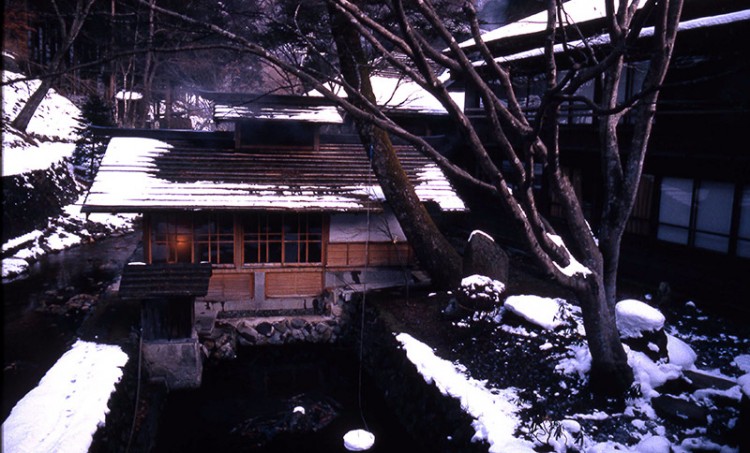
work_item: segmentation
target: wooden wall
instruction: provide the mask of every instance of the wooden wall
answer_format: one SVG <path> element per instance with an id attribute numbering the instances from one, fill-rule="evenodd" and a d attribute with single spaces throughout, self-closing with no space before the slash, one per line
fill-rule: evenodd
<path id="1" fill-rule="evenodd" d="M 413 252 L 410 246 L 406 243 L 369 243 L 369 252 L 365 250 L 365 243 L 329 243 L 327 253 L 327 266 L 334 267 L 375 266 L 404 266 L 413 264 Z"/>

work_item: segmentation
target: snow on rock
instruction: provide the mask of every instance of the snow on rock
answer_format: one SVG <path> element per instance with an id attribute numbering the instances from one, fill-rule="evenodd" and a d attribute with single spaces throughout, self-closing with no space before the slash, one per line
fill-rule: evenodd
<path id="1" fill-rule="evenodd" d="M 468 240 L 466 241 L 470 243 L 474 235 L 480 235 L 485 237 L 491 241 L 494 242 L 496 241 L 488 234 L 483 231 L 479 230 L 475 230 L 470 233 Z"/>
<path id="2" fill-rule="evenodd" d="M 615 308 L 616 312 L 616 321 L 618 329 L 622 338 L 641 338 L 644 332 L 652 332 L 660 330 L 664 327 L 665 319 L 664 315 L 658 310 L 643 302 L 633 299 L 626 299 L 617 303 Z"/>
<path id="3" fill-rule="evenodd" d="M 669 363 L 676 365 L 683 369 L 692 369 L 697 358 L 697 354 L 695 352 L 689 345 L 678 338 L 671 335 L 667 334 L 667 348 Z"/>
<path id="4" fill-rule="evenodd" d="M 666 438 L 662 436 L 650 436 L 643 439 L 635 446 L 634 451 L 640 453 L 671 453 L 671 442 Z"/>
<path id="5" fill-rule="evenodd" d="M 97 428 L 104 424 L 106 415 L 109 411 L 107 403 L 123 373 L 122 369 L 129 357 L 117 346 L 99 344 L 78 340 L 53 366 L 33 389 L 17 403 L 2 426 L 2 450 L 7 453 L 24 453 L 47 452 L 65 453 L 88 452 Z"/>
<path id="6" fill-rule="evenodd" d="M 564 358 L 556 365 L 555 370 L 560 373 L 568 375 L 577 374 L 580 379 L 585 379 L 591 368 L 592 357 L 586 343 L 574 344 L 568 347 L 568 356 Z"/>
<path id="7" fill-rule="evenodd" d="M 499 281 L 483 275 L 475 274 L 470 276 L 463 278 L 460 285 L 459 290 L 463 297 L 473 306 L 488 310 L 499 304 L 501 295 L 505 290 L 505 284 Z"/>
<path id="8" fill-rule="evenodd" d="M 507 297 L 504 305 L 509 311 L 536 325 L 548 330 L 553 330 L 557 327 L 565 323 L 564 315 L 565 311 L 562 304 L 563 300 L 542 297 L 534 295 L 517 295 Z"/>
<path id="9" fill-rule="evenodd" d="M 407 334 L 401 333 L 395 336 L 406 352 L 408 359 L 412 362 L 428 384 L 433 383 L 444 394 L 460 400 L 462 408 L 476 420 L 471 424 L 475 430 L 474 440 L 486 440 L 490 445 L 489 452 L 534 452 L 533 444 L 513 436 L 520 421 L 516 412 L 521 408 L 514 388 L 499 390 L 486 388 L 483 382 L 468 378 L 452 363 L 436 356 L 430 347 Z"/>
<path id="10" fill-rule="evenodd" d="M 375 440 L 375 436 L 368 431 L 360 429 L 352 430 L 346 433 L 343 439 L 345 448 L 349 451 L 365 451 L 370 449 L 374 444 Z"/>
<path id="11" fill-rule="evenodd" d="M 624 344 L 628 357 L 628 364 L 633 370 L 635 383 L 639 384 L 642 395 L 646 398 L 650 399 L 660 394 L 655 389 L 670 380 L 679 378 L 681 374 L 682 368 L 676 364 L 668 363 L 656 363 L 645 354 L 641 352 L 632 350 Z"/>
<path id="12" fill-rule="evenodd" d="M 735 357 L 734 361 L 734 365 L 744 372 L 746 373 L 750 373 L 750 355 L 746 354 L 742 354 Z"/>
<path id="13" fill-rule="evenodd" d="M 21 258 L 11 257 L 12 258 L 2 259 L 2 279 L 4 280 L 11 277 L 25 273 L 28 270 L 29 264 L 26 260 Z"/>

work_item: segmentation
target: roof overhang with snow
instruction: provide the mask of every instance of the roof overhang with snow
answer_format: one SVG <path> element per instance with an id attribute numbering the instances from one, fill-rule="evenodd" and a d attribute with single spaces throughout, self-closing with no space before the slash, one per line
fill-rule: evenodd
<path id="1" fill-rule="evenodd" d="M 547 38 L 547 11 L 535 14 L 482 34 L 483 41 L 490 49 L 499 62 L 522 61 L 537 58 L 543 55 L 543 47 Z M 605 32 L 606 19 L 605 0 L 568 0 L 563 3 L 563 13 L 560 19 L 562 26 L 558 25 L 558 33 L 563 33 L 568 46 L 573 48 L 585 45 L 596 46 L 605 46 L 609 44 L 609 38 Z M 686 31 L 725 25 L 731 22 L 745 21 L 740 17 L 747 6 L 732 0 L 687 0 L 683 8 L 680 31 L 684 36 Z M 475 51 L 476 41 L 472 38 L 458 44 L 467 52 Z M 641 41 L 653 36 L 653 27 L 646 26 L 640 36 Z M 562 46 L 558 44 L 555 48 L 556 53 L 562 53 Z M 639 1 L 638 8 L 642 8 L 647 2 Z M 449 53 L 449 48 L 443 51 Z"/>
<path id="2" fill-rule="evenodd" d="M 676 46 L 675 53 L 679 55 L 683 50 L 683 41 L 686 53 L 697 53 L 701 47 L 716 45 L 716 41 L 707 39 L 707 33 L 721 30 L 725 28 L 739 25 L 747 27 L 750 22 L 750 9 L 681 21 L 678 30 L 678 41 L 680 45 Z M 553 48 L 556 55 L 565 54 L 570 55 L 571 50 L 595 49 L 601 47 L 610 46 L 610 37 L 606 34 L 596 34 L 588 37 L 584 40 L 580 40 L 569 42 L 565 45 L 557 44 Z M 519 62 L 527 62 L 544 58 L 544 48 L 540 47 L 510 55 L 500 56 L 494 59 L 500 63 Z M 654 34 L 654 27 L 644 27 L 639 36 L 639 41 L 644 42 L 652 38 Z M 475 66 L 485 66 L 485 61 L 476 61 Z"/>
<path id="3" fill-rule="evenodd" d="M 322 97 L 244 93 L 204 92 L 202 96 L 212 101 L 214 105 L 214 120 L 218 122 L 233 122 L 239 120 L 263 120 L 286 121 L 326 124 L 343 124 L 343 118 L 335 104 Z"/>
<path id="4" fill-rule="evenodd" d="M 547 11 L 545 10 L 482 34 L 482 41 L 496 54 L 506 54 L 518 51 L 530 42 L 535 42 L 539 39 L 544 39 L 547 33 Z M 577 36 L 581 33 L 586 34 L 588 30 L 602 29 L 603 22 L 606 17 L 605 0 L 569 0 L 563 3 L 563 13 L 560 18 L 563 29 L 575 27 L 576 31 L 571 36 Z M 476 41 L 472 38 L 459 43 L 459 47 L 470 53 L 476 47 Z M 443 51 L 449 53 L 449 48 Z"/>
<path id="5" fill-rule="evenodd" d="M 401 76 L 394 72 L 390 73 L 377 72 L 371 75 L 370 79 L 378 106 L 389 116 L 448 116 L 447 111 L 440 101 L 418 84 L 409 78 Z M 328 89 L 342 98 L 347 98 L 344 88 L 340 84 L 328 83 Z M 450 96 L 457 105 L 462 106 L 464 102 L 464 92 L 449 92 Z M 323 98 L 322 94 L 316 90 L 312 90 L 308 93 L 308 97 Z M 446 72 L 438 77 L 441 81 L 446 82 L 450 79 L 450 74 Z"/>
<path id="6" fill-rule="evenodd" d="M 317 149 L 310 147 L 258 147 L 239 151 L 232 149 L 209 149 L 174 146 L 160 140 L 132 137 L 114 137 L 110 142 L 96 177 L 82 208 L 84 212 L 144 212 L 160 210 L 248 210 L 358 212 L 382 209 L 383 193 L 371 169 L 369 161 L 361 145 L 323 144 Z M 466 208 L 444 175 L 435 164 L 411 146 L 396 146 L 403 166 L 423 202 L 433 202 L 446 211 L 462 211 Z"/>

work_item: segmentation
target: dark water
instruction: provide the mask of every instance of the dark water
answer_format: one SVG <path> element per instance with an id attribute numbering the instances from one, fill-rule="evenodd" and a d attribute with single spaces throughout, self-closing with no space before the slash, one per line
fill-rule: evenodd
<path id="1" fill-rule="evenodd" d="M 2 289 L 3 311 L 3 385 L 2 420 L 6 419 L 12 408 L 26 393 L 35 387 L 43 376 L 75 340 L 77 329 L 82 321 L 81 317 L 49 315 L 36 310 L 45 303 L 61 303 L 76 294 L 84 293 L 94 295 L 100 293 L 113 281 L 135 249 L 138 240 L 136 234 L 121 235 L 41 257 L 30 269 L 27 277 L 9 282 L 3 282 Z"/>
<path id="2" fill-rule="evenodd" d="M 161 418 L 155 452 L 345 452 L 343 437 L 349 430 L 366 428 L 375 435 L 375 443 L 370 452 L 424 452 L 417 440 L 411 439 L 387 406 L 381 394 L 364 373 L 360 382 L 356 354 L 330 346 L 302 345 L 248 349 L 241 350 L 237 359 L 204 369 L 202 389 L 174 392 L 169 395 Z M 336 408 L 335 419 L 317 431 L 274 433 L 273 427 L 285 426 L 295 405 L 306 407 L 306 415 L 315 413 L 314 405 Z M 243 435 L 232 431 L 252 419 Z M 270 429 L 258 429 L 259 425 Z"/>

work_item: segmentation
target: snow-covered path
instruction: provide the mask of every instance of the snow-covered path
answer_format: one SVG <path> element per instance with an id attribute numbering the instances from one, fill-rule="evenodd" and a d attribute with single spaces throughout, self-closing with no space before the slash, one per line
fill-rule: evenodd
<path id="1" fill-rule="evenodd" d="M 117 346 L 99 344 L 78 340 L 57 362 L 46 374 L 35 388 L 18 402 L 2 425 L 2 452 L 9 453 L 67 452 L 74 453 L 84 453 L 88 451 L 96 431 L 104 422 L 108 410 L 107 404 L 123 374 L 122 369 L 129 357 Z"/>

